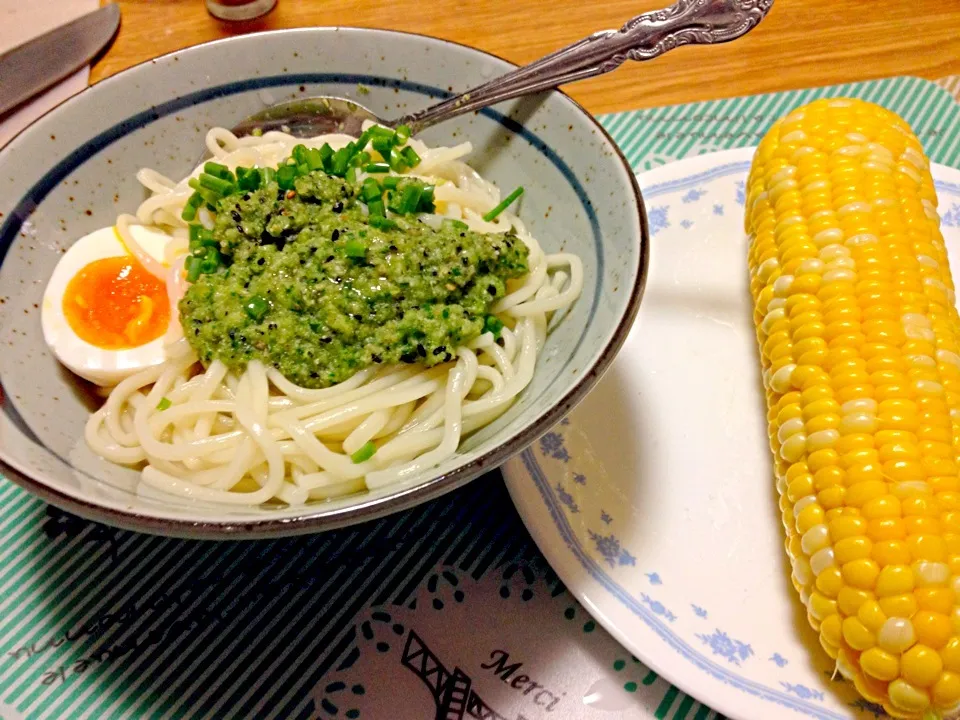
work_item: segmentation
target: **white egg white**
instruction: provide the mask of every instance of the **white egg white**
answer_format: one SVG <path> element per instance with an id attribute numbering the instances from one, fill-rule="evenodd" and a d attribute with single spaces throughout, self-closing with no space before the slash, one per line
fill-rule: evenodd
<path id="1" fill-rule="evenodd" d="M 41 313 L 42 328 L 46 343 L 61 363 L 74 373 L 100 386 L 112 387 L 130 375 L 163 362 L 165 358 L 162 337 L 138 347 L 122 350 L 110 350 L 99 348 L 84 341 L 71 329 L 63 310 L 63 299 L 68 284 L 82 268 L 95 261 L 106 258 L 131 255 L 112 226 L 97 230 L 81 238 L 71 246 L 57 264 L 45 290 Z M 171 238 L 163 232 L 142 226 L 131 226 L 130 231 L 146 252 L 163 263 L 165 245 Z"/>

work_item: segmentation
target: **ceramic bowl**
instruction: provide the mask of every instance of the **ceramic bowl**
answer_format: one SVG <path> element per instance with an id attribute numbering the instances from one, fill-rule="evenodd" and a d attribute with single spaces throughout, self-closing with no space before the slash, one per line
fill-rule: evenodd
<path id="1" fill-rule="evenodd" d="M 202 158 L 204 133 L 213 125 L 229 127 L 269 104 L 326 93 L 354 98 L 385 118 L 418 109 L 512 68 L 510 63 L 474 49 L 422 36 L 370 29 L 314 28 L 247 35 L 193 47 L 146 62 L 94 85 L 41 118 L 0 151 L 0 473 L 60 508 L 112 525 L 165 535 L 212 538 L 262 537 L 319 531 L 374 518 L 438 496 L 497 466 L 548 430 L 584 396 L 612 361 L 634 319 L 642 295 L 648 255 L 647 226 L 640 192 L 628 163 L 599 123 L 563 93 L 551 92 L 455 119 L 422 133 L 431 145 L 472 141 L 471 165 L 502 187 L 526 186 L 519 215 L 547 250 L 577 252 L 585 263 L 585 289 L 573 308 L 555 323 L 531 383 L 506 415 L 463 441 L 459 454 L 430 473 L 402 485 L 296 508 L 211 509 L 176 500 L 161 502 L 137 495 L 138 471 L 114 466 L 91 453 L 83 439 L 83 426 L 95 404 L 45 347 L 40 326 L 40 300 L 55 264 L 72 241 L 95 229 L 113 224 L 118 213 L 134 211 L 145 193 L 134 177 L 139 168 L 152 167 L 171 177 L 182 177 Z"/>

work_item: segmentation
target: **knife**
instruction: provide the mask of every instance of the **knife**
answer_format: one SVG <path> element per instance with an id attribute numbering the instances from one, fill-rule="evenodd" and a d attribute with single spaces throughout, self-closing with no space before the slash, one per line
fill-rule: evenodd
<path id="1" fill-rule="evenodd" d="M 30 98 L 57 83 L 88 63 L 114 36 L 120 24 L 120 11 L 117 4 L 112 3 L 29 41 L 0 55 L 0 116 Z"/>

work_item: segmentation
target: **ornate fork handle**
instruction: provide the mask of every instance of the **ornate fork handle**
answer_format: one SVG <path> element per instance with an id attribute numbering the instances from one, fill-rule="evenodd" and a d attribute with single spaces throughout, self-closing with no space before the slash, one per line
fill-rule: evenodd
<path id="1" fill-rule="evenodd" d="M 424 110 L 402 118 L 396 122 L 408 124 L 416 132 L 443 120 L 506 100 L 610 72 L 628 60 L 649 60 L 683 44 L 713 44 L 731 41 L 747 33 L 762 20 L 773 4 L 773 0 L 680 0 L 666 9 L 646 13 L 631 19 L 619 30 L 601 31 L 546 56 L 532 63 Z"/>

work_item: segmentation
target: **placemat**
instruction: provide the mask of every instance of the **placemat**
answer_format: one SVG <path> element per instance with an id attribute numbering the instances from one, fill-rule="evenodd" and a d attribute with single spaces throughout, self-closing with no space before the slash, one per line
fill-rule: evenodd
<path id="1" fill-rule="evenodd" d="M 720 716 L 656 676 L 622 649 L 567 592 L 534 545 L 511 504 L 496 471 L 432 503 L 376 522 L 316 536 L 276 541 L 215 543 L 151 537 L 92 524 L 50 507 L 0 477 L 0 720 L 63 718 L 358 718 L 396 720 L 479 718 L 522 720 L 613 718 L 706 719 Z M 821 96 L 852 95 L 879 102 L 902 114 L 912 124 L 933 160 L 960 167 L 959 109 L 949 93 L 928 80 L 896 79 L 607 115 L 600 118 L 639 172 L 684 156 L 755 144 L 774 120 L 792 108 Z"/>

